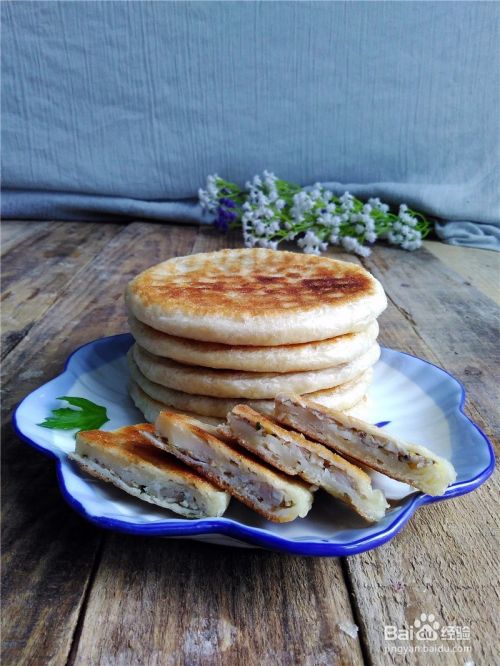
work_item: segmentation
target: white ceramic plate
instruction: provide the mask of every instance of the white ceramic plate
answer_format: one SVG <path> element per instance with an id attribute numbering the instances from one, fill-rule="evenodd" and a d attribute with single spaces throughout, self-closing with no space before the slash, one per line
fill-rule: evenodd
<path id="1" fill-rule="evenodd" d="M 460 383 L 449 374 L 426 361 L 385 347 L 376 368 L 370 398 L 372 420 L 400 437 L 423 445 L 452 462 L 457 472 L 457 480 L 442 497 L 431 497 L 373 472 L 374 484 L 384 489 L 394 500 L 384 519 L 377 524 L 368 525 L 340 502 L 325 494 L 317 493 L 313 508 L 307 517 L 288 524 L 274 524 L 260 517 L 233 499 L 227 512 L 223 518 L 192 520 L 182 519 L 167 510 L 157 509 L 83 473 L 65 455 L 74 448 L 74 433 L 47 429 L 37 426 L 60 404 L 58 396 L 82 396 L 107 408 L 109 419 L 104 428 L 108 430 L 144 421 L 143 416 L 134 406 L 127 394 L 128 373 L 125 356 L 133 341 L 128 333 L 94 341 L 76 350 L 67 361 L 64 372 L 26 397 L 14 412 L 14 425 L 21 438 L 56 459 L 58 478 L 63 496 L 74 509 L 99 526 L 137 534 L 192 538 L 231 545 L 263 547 L 304 555 L 350 555 L 381 545 L 397 534 L 420 505 L 449 498 L 469 492 L 484 482 L 493 471 L 494 457 L 491 445 L 485 435 L 463 412 L 465 393 Z"/>

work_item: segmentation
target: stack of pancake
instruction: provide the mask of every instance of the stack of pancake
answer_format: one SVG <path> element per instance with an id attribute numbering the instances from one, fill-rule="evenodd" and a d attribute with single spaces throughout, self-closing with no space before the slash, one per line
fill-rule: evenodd
<path id="1" fill-rule="evenodd" d="M 128 284 L 126 296 L 131 331 L 136 341 L 128 356 L 131 377 L 130 392 L 136 405 L 151 423 L 165 407 L 219 422 L 237 404 L 245 403 L 263 413 L 272 413 L 274 397 L 282 391 L 303 394 L 326 407 L 347 411 L 357 410 L 362 405 L 372 378 L 372 367 L 379 358 L 377 318 L 386 306 L 386 298 L 380 283 L 359 265 L 316 256 L 262 249 L 234 249 L 170 259 L 143 272 Z"/>

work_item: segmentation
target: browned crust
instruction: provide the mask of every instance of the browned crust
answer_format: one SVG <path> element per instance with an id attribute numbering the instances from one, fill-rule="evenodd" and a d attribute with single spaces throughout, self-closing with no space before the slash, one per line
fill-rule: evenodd
<path id="1" fill-rule="evenodd" d="M 130 464 L 149 463 L 158 469 L 167 473 L 176 473 L 182 475 L 187 484 L 198 485 L 205 480 L 192 472 L 190 468 L 179 463 L 177 459 L 161 451 L 151 443 L 149 439 L 141 433 L 155 434 L 154 425 L 146 423 L 123 427 L 113 431 L 92 430 L 77 433 L 77 450 L 79 441 L 97 450 L 104 449 L 118 451 L 122 459 Z"/>
<path id="2" fill-rule="evenodd" d="M 128 292 L 140 300 L 143 307 L 159 306 L 165 312 L 182 312 L 186 314 L 200 316 L 204 314 L 227 316 L 233 319 L 249 319 L 253 316 L 271 315 L 316 309 L 318 304 L 339 306 L 376 294 L 375 280 L 364 268 L 356 264 L 338 261 L 330 258 L 260 249 L 239 249 L 200 254 L 172 259 L 144 271 L 129 284 Z"/>

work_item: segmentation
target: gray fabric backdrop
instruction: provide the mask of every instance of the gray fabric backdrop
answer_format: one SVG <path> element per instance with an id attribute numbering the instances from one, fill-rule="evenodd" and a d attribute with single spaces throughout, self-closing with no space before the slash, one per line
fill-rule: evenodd
<path id="1" fill-rule="evenodd" d="M 482 2 L 8 2 L 2 3 L 2 101 L 3 217 L 102 219 L 115 215 L 163 219 L 198 219 L 200 212 L 192 201 L 207 175 L 214 172 L 241 183 L 265 168 L 300 184 L 335 182 L 337 189 L 403 202 L 442 219 L 484 223 L 488 226 L 459 225 L 460 234 L 442 230 L 451 240 L 479 236 L 479 246 L 497 245 L 500 220 L 499 175 L 499 3 Z"/>

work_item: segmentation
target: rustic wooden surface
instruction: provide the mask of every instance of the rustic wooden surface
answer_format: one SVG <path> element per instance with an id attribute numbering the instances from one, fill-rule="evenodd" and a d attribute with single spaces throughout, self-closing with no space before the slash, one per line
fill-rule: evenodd
<path id="1" fill-rule="evenodd" d="M 420 509 L 398 536 L 379 549 L 345 559 L 291 557 L 263 551 L 233 549 L 193 542 L 142 538 L 102 531 L 85 522 L 66 505 L 58 491 L 53 462 L 18 440 L 9 424 L 13 407 L 29 392 L 58 373 L 71 350 L 90 339 L 127 330 L 122 295 L 126 282 L 143 268 L 170 256 L 240 244 L 237 237 L 226 238 L 207 228 L 140 223 L 120 224 L 6 222 L 2 223 L 2 295 L 3 575 L 2 655 L 4 665 L 159 665 L 234 664 L 328 666 L 335 664 L 494 664 L 498 658 L 497 627 L 499 601 L 498 558 L 498 480 L 495 476 L 473 494 Z M 432 246 L 412 254 L 380 246 L 364 264 L 382 280 L 391 302 L 380 323 L 382 343 L 434 361 L 460 378 L 468 390 L 468 413 L 491 436 L 498 432 L 498 310 L 489 296 L 498 297 L 500 279 L 498 259 L 490 252 L 453 248 L 453 256 Z M 409 626 L 421 612 L 434 614 L 445 625 L 471 626 L 471 641 L 446 641 L 449 653 L 387 653 L 383 625 Z M 358 624 L 358 637 L 349 636 L 340 625 Z M 416 647 L 416 641 L 397 645 Z M 468 644 L 472 652 L 459 651 Z"/>

